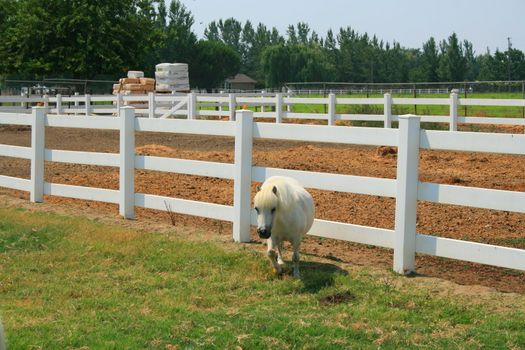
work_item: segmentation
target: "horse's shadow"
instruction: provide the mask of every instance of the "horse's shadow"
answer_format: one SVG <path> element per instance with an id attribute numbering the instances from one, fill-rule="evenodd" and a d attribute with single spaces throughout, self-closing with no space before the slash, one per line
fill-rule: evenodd
<path id="1" fill-rule="evenodd" d="M 338 275 L 348 275 L 347 271 L 333 264 L 310 261 L 301 261 L 300 265 L 301 279 L 304 286 L 301 291 L 308 293 L 316 293 L 322 289 L 328 287 L 333 286 Z M 290 270 L 286 269 L 284 274 L 291 274 Z"/>

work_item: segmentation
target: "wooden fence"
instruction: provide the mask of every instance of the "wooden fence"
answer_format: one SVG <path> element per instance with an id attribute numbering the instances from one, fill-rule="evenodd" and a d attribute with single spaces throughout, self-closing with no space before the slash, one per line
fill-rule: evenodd
<path id="1" fill-rule="evenodd" d="M 95 117 L 58 115 L 48 114 L 46 107 L 35 107 L 30 114 L 0 113 L 0 124 L 31 125 L 31 147 L 0 145 L 0 156 L 24 158 L 31 160 L 31 178 L 24 179 L 0 175 L 0 186 L 30 192 L 31 202 L 42 202 L 44 195 L 60 196 L 119 204 L 121 216 L 133 219 L 135 207 L 165 210 L 169 207 L 173 212 L 233 222 L 233 238 L 240 243 L 250 241 L 250 226 L 256 223 L 256 212 L 251 209 L 250 196 L 252 181 L 261 182 L 273 175 L 293 176 L 307 188 L 396 198 L 395 230 L 343 223 L 316 219 L 309 234 L 324 237 L 390 248 L 394 251 L 393 269 L 400 274 L 415 270 L 415 252 L 443 257 L 521 270 L 525 270 L 525 250 L 444 238 L 416 232 L 416 208 L 419 200 L 437 203 L 525 213 L 525 193 L 519 192 L 420 182 L 418 173 L 419 149 L 497 153 L 525 155 L 525 135 L 423 130 L 420 126 L 421 117 L 407 115 L 398 117 L 399 128 L 344 127 L 256 122 L 252 111 L 236 111 L 235 121 L 218 121 L 181 119 L 137 118 L 132 107 L 121 107 L 118 117 L 99 116 Z M 398 147 L 397 179 L 391 179 L 335 174 L 252 166 L 252 144 L 254 139 L 271 139 Z M 235 159 L 233 164 L 135 155 L 135 132 L 157 132 L 226 136 L 235 138 Z M 215 204 L 134 192 L 134 169 L 152 170 L 234 180 L 234 206 Z M 82 128 L 120 130 L 120 154 L 70 151 L 48 149 L 44 147 L 45 127 Z M 120 167 L 120 189 L 115 190 L 50 183 L 44 180 L 44 161 Z"/>
<path id="2" fill-rule="evenodd" d="M 137 115 L 153 118 L 176 118 L 199 119 L 212 117 L 221 117 L 235 120 L 235 111 L 243 107 L 258 108 L 253 115 L 257 118 L 274 118 L 278 124 L 287 119 L 303 119 L 326 120 L 328 125 L 334 125 L 338 120 L 351 121 L 373 121 L 382 122 L 385 128 L 390 128 L 393 122 L 399 121 L 399 115 L 393 114 L 393 107 L 397 105 L 412 106 L 447 106 L 449 110 L 448 115 L 421 115 L 421 122 L 448 123 L 450 131 L 456 131 L 458 123 L 471 124 L 485 124 L 525 126 L 525 118 L 491 117 L 479 117 L 459 116 L 460 107 L 470 106 L 522 107 L 525 112 L 525 99 L 481 99 L 461 98 L 455 93 L 450 94 L 450 98 L 396 98 L 387 93 L 381 98 L 345 98 L 330 94 L 326 98 L 314 97 L 293 97 L 280 93 L 240 94 L 204 94 L 190 93 L 186 95 L 171 95 L 150 93 L 149 95 L 128 95 L 72 96 L 38 97 L 0 96 L 0 112 L 30 112 L 31 105 L 38 103 L 43 104 L 51 114 L 94 115 L 116 115 L 118 108 L 127 105 L 135 106 Z M 349 114 L 337 112 L 337 107 L 351 105 L 369 106 L 373 105 L 383 109 L 383 114 Z M 293 112 L 299 106 L 312 108 L 324 105 L 325 113 L 313 112 Z"/>

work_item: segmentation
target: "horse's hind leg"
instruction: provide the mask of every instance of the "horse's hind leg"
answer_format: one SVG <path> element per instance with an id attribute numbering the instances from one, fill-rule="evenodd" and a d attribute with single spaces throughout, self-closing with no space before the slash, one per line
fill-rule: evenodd
<path id="1" fill-rule="evenodd" d="M 299 265 L 300 255 L 299 251 L 300 247 L 300 241 L 294 241 L 296 242 L 292 242 L 293 248 L 293 254 L 292 258 L 293 264 L 293 274 L 294 278 L 300 278 Z"/>

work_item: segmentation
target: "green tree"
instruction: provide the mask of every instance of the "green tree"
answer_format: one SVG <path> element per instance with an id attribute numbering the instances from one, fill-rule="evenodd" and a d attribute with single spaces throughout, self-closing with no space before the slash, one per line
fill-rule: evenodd
<path id="1" fill-rule="evenodd" d="M 202 88 L 211 89 L 219 87 L 222 82 L 228 77 L 235 75 L 239 71 L 240 65 L 240 56 L 230 46 L 218 41 L 205 40 L 201 40 L 197 42 L 193 59 L 190 65 L 190 73 L 191 85 L 195 87 Z"/>
<path id="2" fill-rule="evenodd" d="M 510 59 L 510 80 L 521 80 L 525 79 L 525 54 L 520 50 L 511 48 L 511 49 L 506 51 L 507 59 L 507 63 Z M 508 72 L 505 80 L 509 79 Z"/>
<path id="3" fill-rule="evenodd" d="M 283 83 L 287 81 L 298 81 L 302 82 L 326 80 L 329 81 L 334 79 L 335 75 L 335 68 L 327 62 L 325 53 L 319 46 L 297 45 L 288 45 L 281 44 L 267 47 L 263 52 L 261 57 L 263 70 L 267 86 L 278 87 Z"/>
<path id="4" fill-rule="evenodd" d="M 153 1 L 141 0 L 117 0 L 109 2 L 98 2 L 51 0 L 44 2 L 37 0 L 21 0 L 12 3 L 12 8 L 8 14 L 0 43 L 0 72 L 7 74 L 30 78 L 46 76 L 45 75 L 90 78 L 102 74 L 116 76 L 129 69 L 139 69 L 144 65 L 143 53 L 152 47 L 152 34 L 154 26 L 154 10 Z"/>
<path id="5" fill-rule="evenodd" d="M 437 82 L 439 79 L 438 73 L 439 67 L 439 52 L 434 38 L 432 36 L 428 41 L 423 44 L 423 49 L 422 53 L 420 57 L 419 64 L 420 80 L 427 82 Z"/>
<path id="6" fill-rule="evenodd" d="M 204 37 L 208 40 L 215 41 L 221 41 L 221 38 L 218 25 L 216 21 L 212 21 L 205 29 L 204 33 Z"/>
<path id="7" fill-rule="evenodd" d="M 439 76 L 441 81 L 463 81 L 465 77 L 466 67 L 466 62 L 463 51 L 463 48 L 454 32 L 448 39 L 448 41 L 443 40 L 440 46 L 441 52 L 439 71 Z"/>
<path id="8" fill-rule="evenodd" d="M 242 55 L 242 47 L 241 38 L 243 29 L 242 25 L 239 21 L 234 18 L 229 18 L 224 21 L 222 19 L 217 22 L 213 21 L 206 27 L 204 35 L 209 40 L 220 41 L 228 45 L 234 49 L 238 54 Z"/>
<path id="9" fill-rule="evenodd" d="M 465 80 L 470 81 L 476 80 L 479 74 L 479 64 L 474 51 L 472 43 L 467 40 L 463 40 L 463 45 L 465 64 Z"/>
<path id="10" fill-rule="evenodd" d="M 194 22 L 194 18 L 190 11 L 178 0 L 172 0 L 169 7 L 168 16 L 168 23 L 165 34 L 165 51 L 161 58 L 162 61 L 171 62 L 191 63 L 197 39 L 192 29 Z"/>

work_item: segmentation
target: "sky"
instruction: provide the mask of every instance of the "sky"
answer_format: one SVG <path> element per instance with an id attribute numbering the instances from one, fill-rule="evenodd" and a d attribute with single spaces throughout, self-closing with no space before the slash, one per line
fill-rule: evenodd
<path id="1" fill-rule="evenodd" d="M 389 42 L 398 41 L 403 47 L 420 48 L 425 41 L 432 36 L 439 41 L 448 37 L 452 32 L 456 32 L 461 40 L 466 39 L 472 42 L 476 53 L 484 53 L 488 47 L 493 52 L 498 48 L 503 51 L 507 49 L 507 37 L 511 37 L 512 47 L 525 51 L 525 0 L 358 0 L 324 0 L 318 1 L 302 0 L 181 0 L 194 16 L 195 20 L 194 30 L 201 39 L 207 25 L 210 21 L 233 17 L 242 22 L 249 20 L 253 23 L 261 22 L 270 27 L 275 26 L 283 36 L 288 25 L 301 21 L 309 24 L 311 28 L 324 37 L 328 29 L 332 28 L 335 32 L 341 27 L 349 26 L 360 33 L 367 33 Z"/>

